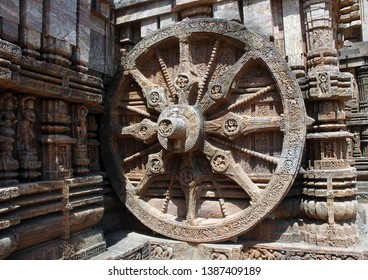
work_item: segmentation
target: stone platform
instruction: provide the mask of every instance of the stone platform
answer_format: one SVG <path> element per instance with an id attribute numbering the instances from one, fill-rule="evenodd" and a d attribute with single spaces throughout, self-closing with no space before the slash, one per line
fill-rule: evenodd
<path id="1" fill-rule="evenodd" d="M 368 260 L 368 241 L 366 238 L 359 246 L 348 248 L 339 248 L 316 246 L 302 243 L 258 242 L 254 240 L 250 240 L 244 241 L 240 240 L 236 243 L 216 244 L 190 244 L 186 242 L 176 241 L 122 230 L 117 231 L 105 236 L 108 248 L 105 252 L 93 258 L 95 260 L 152 260 L 156 259 L 189 260 L 245 260 L 249 259 L 268 260 L 362 260 Z"/>

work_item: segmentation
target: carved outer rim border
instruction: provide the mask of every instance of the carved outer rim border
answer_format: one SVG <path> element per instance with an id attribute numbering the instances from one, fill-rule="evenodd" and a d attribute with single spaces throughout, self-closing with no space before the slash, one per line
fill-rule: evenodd
<path id="1" fill-rule="evenodd" d="M 224 20 L 216 19 L 198 19 L 196 20 L 188 20 L 163 28 L 140 41 L 124 59 L 122 64 L 124 69 L 131 69 L 135 65 L 134 61 L 144 53 L 146 49 L 166 39 L 188 33 L 209 33 L 232 38 L 244 43 L 247 51 L 251 51 L 258 54 L 258 57 L 262 59 L 273 75 L 281 96 L 285 119 L 284 129 L 285 127 L 283 146 L 280 160 L 266 190 L 258 201 L 240 212 L 222 220 L 217 223 L 198 226 L 191 226 L 163 218 L 159 211 L 146 210 L 144 204 L 132 192 L 133 187 L 125 176 L 119 160 L 115 158 L 118 150 L 109 129 L 111 122 L 118 117 L 112 108 L 116 106 L 119 90 L 125 81 L 122 72 L 109 91 L 106 101 L 104 115 L 102 121 L 102 142 L 103 158 L 110 175 L 112 185 L 117 194 L 131 212 L 148 227 L 161 234 L 176 239 L 195 243 L 206 242 L 218 242 L 228 240 L 245 233 L 261 221 L 279 204 L 290 188 L 298 172 L 302 156 L 303 149 L 306 137 L 306 127 L 305 123 L 306 115 L 303 97 L 297 82 L 289 67 L 282 57 L 264 37 L 247 29 L 242 25 Z"/>

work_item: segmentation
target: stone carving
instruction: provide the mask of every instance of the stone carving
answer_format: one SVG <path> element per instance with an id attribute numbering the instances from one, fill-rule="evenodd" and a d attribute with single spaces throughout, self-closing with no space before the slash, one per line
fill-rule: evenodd
<path id="1" fill-rule="evenodd" d="M 294 250 L 290 249 L 290 250 L 285 249 L 283 250 L 279 249 L 263 248 L 246 248 L 245 252 L 242 253 L 241 258 L 245 260 L 356 260 L 363 259 L 363 256 L 358 254 L 338 253 L 323 252 L 323 251 L 319 252 L 305 251 Z"/>
<path id="2" fill-rule="evenodd" d="M 75 246 L 70 242 L 64 241 L 63 247 L 62 258 L 62 259 L 67 260 L 73 259 L 73 258 L 76 254 Z"/>
<path id="3" fill-rule="evenodd" d="M 149 242 L 145 242 L 144 244 L 138 247 L 134 248 L 135 249 L 127 253 L 120 255 L 113 259 L 120 260 L 146 260 L 150 259 L 150 255 L 151 251 L 150 250 L 150 246 Z"/>
<path id="4" fill-rule="evenodd" d="M 19 162 L 21 171 L 20 176 L 25 179 L 33 179 L 38 177 L 42 174 L 37 170 L 41 167 L 41 163 L 38 159 L 37 151 L 35 147 L 35 138 L 34 125 L 36 121 L 35 111 L 35 97 L 25 96 L 20 99 L 20 119 L 18 124 L 19 146 L 18 144 Z"/>
<path id="5" fill-rule="evenodd" d="M 151 243 L 150 245 L 151 249 L 151 253 L 150 254 L 151 258 L 156 259 L 168 260 L 172 258 L 173 256 L 173 248 L 170 247 L 166 245 L 154 244 Z"/>
<path id="6" fill-rule="evenodd" d="M 23 150 L 27 151 L 32 150 L 30 143 L 35 139 L 34 130 L 34 124 L 36 120 L 34 109 L 34 102 L 35 98 L 33 97 L 24 97 L 21 99 L 20 106 L 20 110 L 22 118 L 19 122 L 20 149 Z"/>
<path id="7" fill-rule="evenodd" d="M 64 100 L 50 99 L 43 99 L 41 105 L 41 110 L 44 112 L 41 115 L 41 125 L 42 135 L 40 138 L 42 145 L 43 162 L 42 166 L 44 179 L 49 180 L 68 178 L 72 176 L 72 152 L 71 145 L 78 141 L 69 136 L 72 119 L 70 115 L 68 104 Z"/>
<path id="8" fill-rule="evenodd" d="M 322 144 L 324 145 L 323 152 L 324 158 L 336 158 L 336 156 L 334 146 L 334 142 L 330 141 L 327 141 Z"/>
<path id="9" fill-rule="evenodd" d="M 330 88 L 330 84 L 329 77 L 328 73 L 320 73 L 318 76 L 318 87 L 323 95 L 329 92 Z"/>
<path id="10" fill-rule="evenodd" d="M 100 154 L 99 149 L 100 143 L 97 139 L 98 125 L 96 121 L 96 116 L 91 114 L 88 114 L 87 119 L 87 126 L 88 130 L 87 134 L 88 138 L 87 140 L 88 154 L 88 158 L 90 162 L 89 169 L 92 172 L 96 172 L 100 171 Z M 147 131 L 145 128 L 144 131 L 145 131 L 144 136 L 146 136 L 147 138 L 148 132 L 148 125 L 143 127 L 147 127 Z"/>
<path id="11" fill-rule="evenodd" d="M 87 156 L 88 151 L 87 144 L 87 119 L 88 109 L 84 106 L 77 106 L 76 111 L 76 116 L 74 120 L 75 128 L 75 135 L 77 139 L 77 143 L 74 147 L 73 159 L 73 163 L 75 167 L 74 169 L 76 174 L 83 175 L 89 172 L 88 165 L 89 167 L 90 162 Z"/>
<path id="12" fill-rule="evenodd" d="M 227 255 L 225 253 L 221 252 L 215 252 L 211 254 L 210 259 L 213 260 L 227 260 L 229 259 Z"/>
<path id="13" fill-rule="evenodd" d="M 306 30 L 309 41 L 307 54 L 309 71 L 308 72 L 308 91 L 307 96 L 309 107 L 309 111 L 316 121 L 309 129 L 307 137 L 310 141 L 307 149 L 311 152 L 312 158 L 304 176 L 303 203 L 302 211 L 311 219 L 305 221 L 301 228 L 302 239 L 311 244 L 326 246 L 350 246 L 357 241 L 358 232 L 355 224 L 350 222 L 356 218 L 357 208 L 356 200 L 355 169 L 350 166 L 351 161 L 347 159 L 347 138 L 351 142 L 353 134 L 347 132 L 345 111 L 346 101 L 352 98 L 354 91 L 354 77 L 349 73 L 340 71 L 338 65 L 338 53 L 334 39 L 334 27 L 329 16 L 333 11 L 333 1 L 305 1 L 304 10 L 306 17 Z M 320 15 L 314 14 L 315 9 L 320 11 Z M 315 25 L 316 20 L 322 24 Z M 339 183 L 344 180 L 343 186 Z"/>
<path id="14" fill-rule="evenodd" d="M 362 155 L 361 150 L 360 146 L 361 148 L 360 134 L 359 132 L 355 132 L 353 138 L 353 144 L 354 142 L 353 149 L 353 155 L 356 157 L 361 157 Z"/>
<path id="15" fill-rule="evenodd" d="M 231 239 L 247 231 L 271 212 L 289 189 L 298 171 L 304 144 L 306 116 L 303 99 L 297 83 L 287 65 L 270 43 L 237 23 L 213 19 L 185 20 L 146 36 L 125 56 L 122 63 L 124 68 L 122 79 L 112 98 L 107 98 L 101 134 L 103 138 L 104 159 L 116 191 L 132 213 L 147 226 L 157 232 L 172 238 L 193 242 L 216 242 Z M 168 249 L 156 246 L 153 250 L 157 256 L 167 255 Z M 258 176 L 268 179 L 263 188 L 258 186 Z M 262 130 L 262 144 L 258 145 L 256 131 Z M 241 194 L 242 202 L 233 195 L 233 190 Z M 258 73 L 257 79 L 248 78 L 251 73 Z M 229 37 L 222 34 L 232 31 Z M 125 182 L 119 183 L 124 176 Z"/>
<path id="16" fill-rule="evenodd" d="M 17 108 L 17 98 L 10 93 L 5 93 L 0 96 L 0 162 L 0 170 L 2 174 L 0 178 L 0 186 L 5 186 L 15 184 L 19 182 L 15 178 L 17 177 L 19 164 L 17 160 L 13 158 L 13 153 L 15 138 L 15 127 L 18 121 L 15 112 L 16 107 Z"/>
<path id="17" fill-rule="evenodd" d="M 81 106 L 77 107 L 77 115 L 74 121 L 75 121 L 76 126 L 77 138 L 78 141 L 77 142 L 78 145 L 85 145 L 86 143 L 87 137 L 87 133 L 86 118 L 88 113 L 88 109 L 84 106 Z"/>

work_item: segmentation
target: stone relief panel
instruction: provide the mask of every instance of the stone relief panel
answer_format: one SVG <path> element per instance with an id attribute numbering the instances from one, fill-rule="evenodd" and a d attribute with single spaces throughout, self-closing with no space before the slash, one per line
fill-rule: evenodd
<path id="1" fill-rule="evenodd" d="M 242 252 L 241 259 L 248 260 L 359 260 L 366 259 L 363 254 L 355 253 L 340 253 L 322 252 L 316 252 L 304 250 L 282 249 L 271 248 L 253 247 L 245 247 Z"/>
<path id="2" fill-rule="evenodd" d="M 36 98 L 32 96 L 23 96 L 20 100 L 19 119 L 17 135 L 18 135 L 18 146 L 17 150 L 19 155 L 19 162 L 21 171 L 20 173 L 20 177 L 27 180 L 35 179 L 41 176 L 39 170 L 41 166 L 41 162 L 38 158 L 37 143 L 35 127 L 36 122 L 35 107 L 35 102 Z"/>

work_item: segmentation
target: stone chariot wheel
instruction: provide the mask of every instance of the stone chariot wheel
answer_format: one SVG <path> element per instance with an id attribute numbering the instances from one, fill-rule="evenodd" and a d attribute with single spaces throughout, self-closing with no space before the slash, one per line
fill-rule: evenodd
<path id="1" fill-rule="evenodd" d="M 186 20 L 162 29 L 139 42 L 123 60 L 120 76 L 106 100 L 102 126 L 103 158 L 115 191 L 126 206 L 142 223 L 156 232 L 171 238 L 192 242 L 217 242 L 232 239 L 248 231 L 262 220 L 279 204 L 290 188 L 299 169 L 306 133 L 306 113 L 300 89 L 288 66 L 272 45 L 261 36 L 236 23 L 217 19 Z"/>

